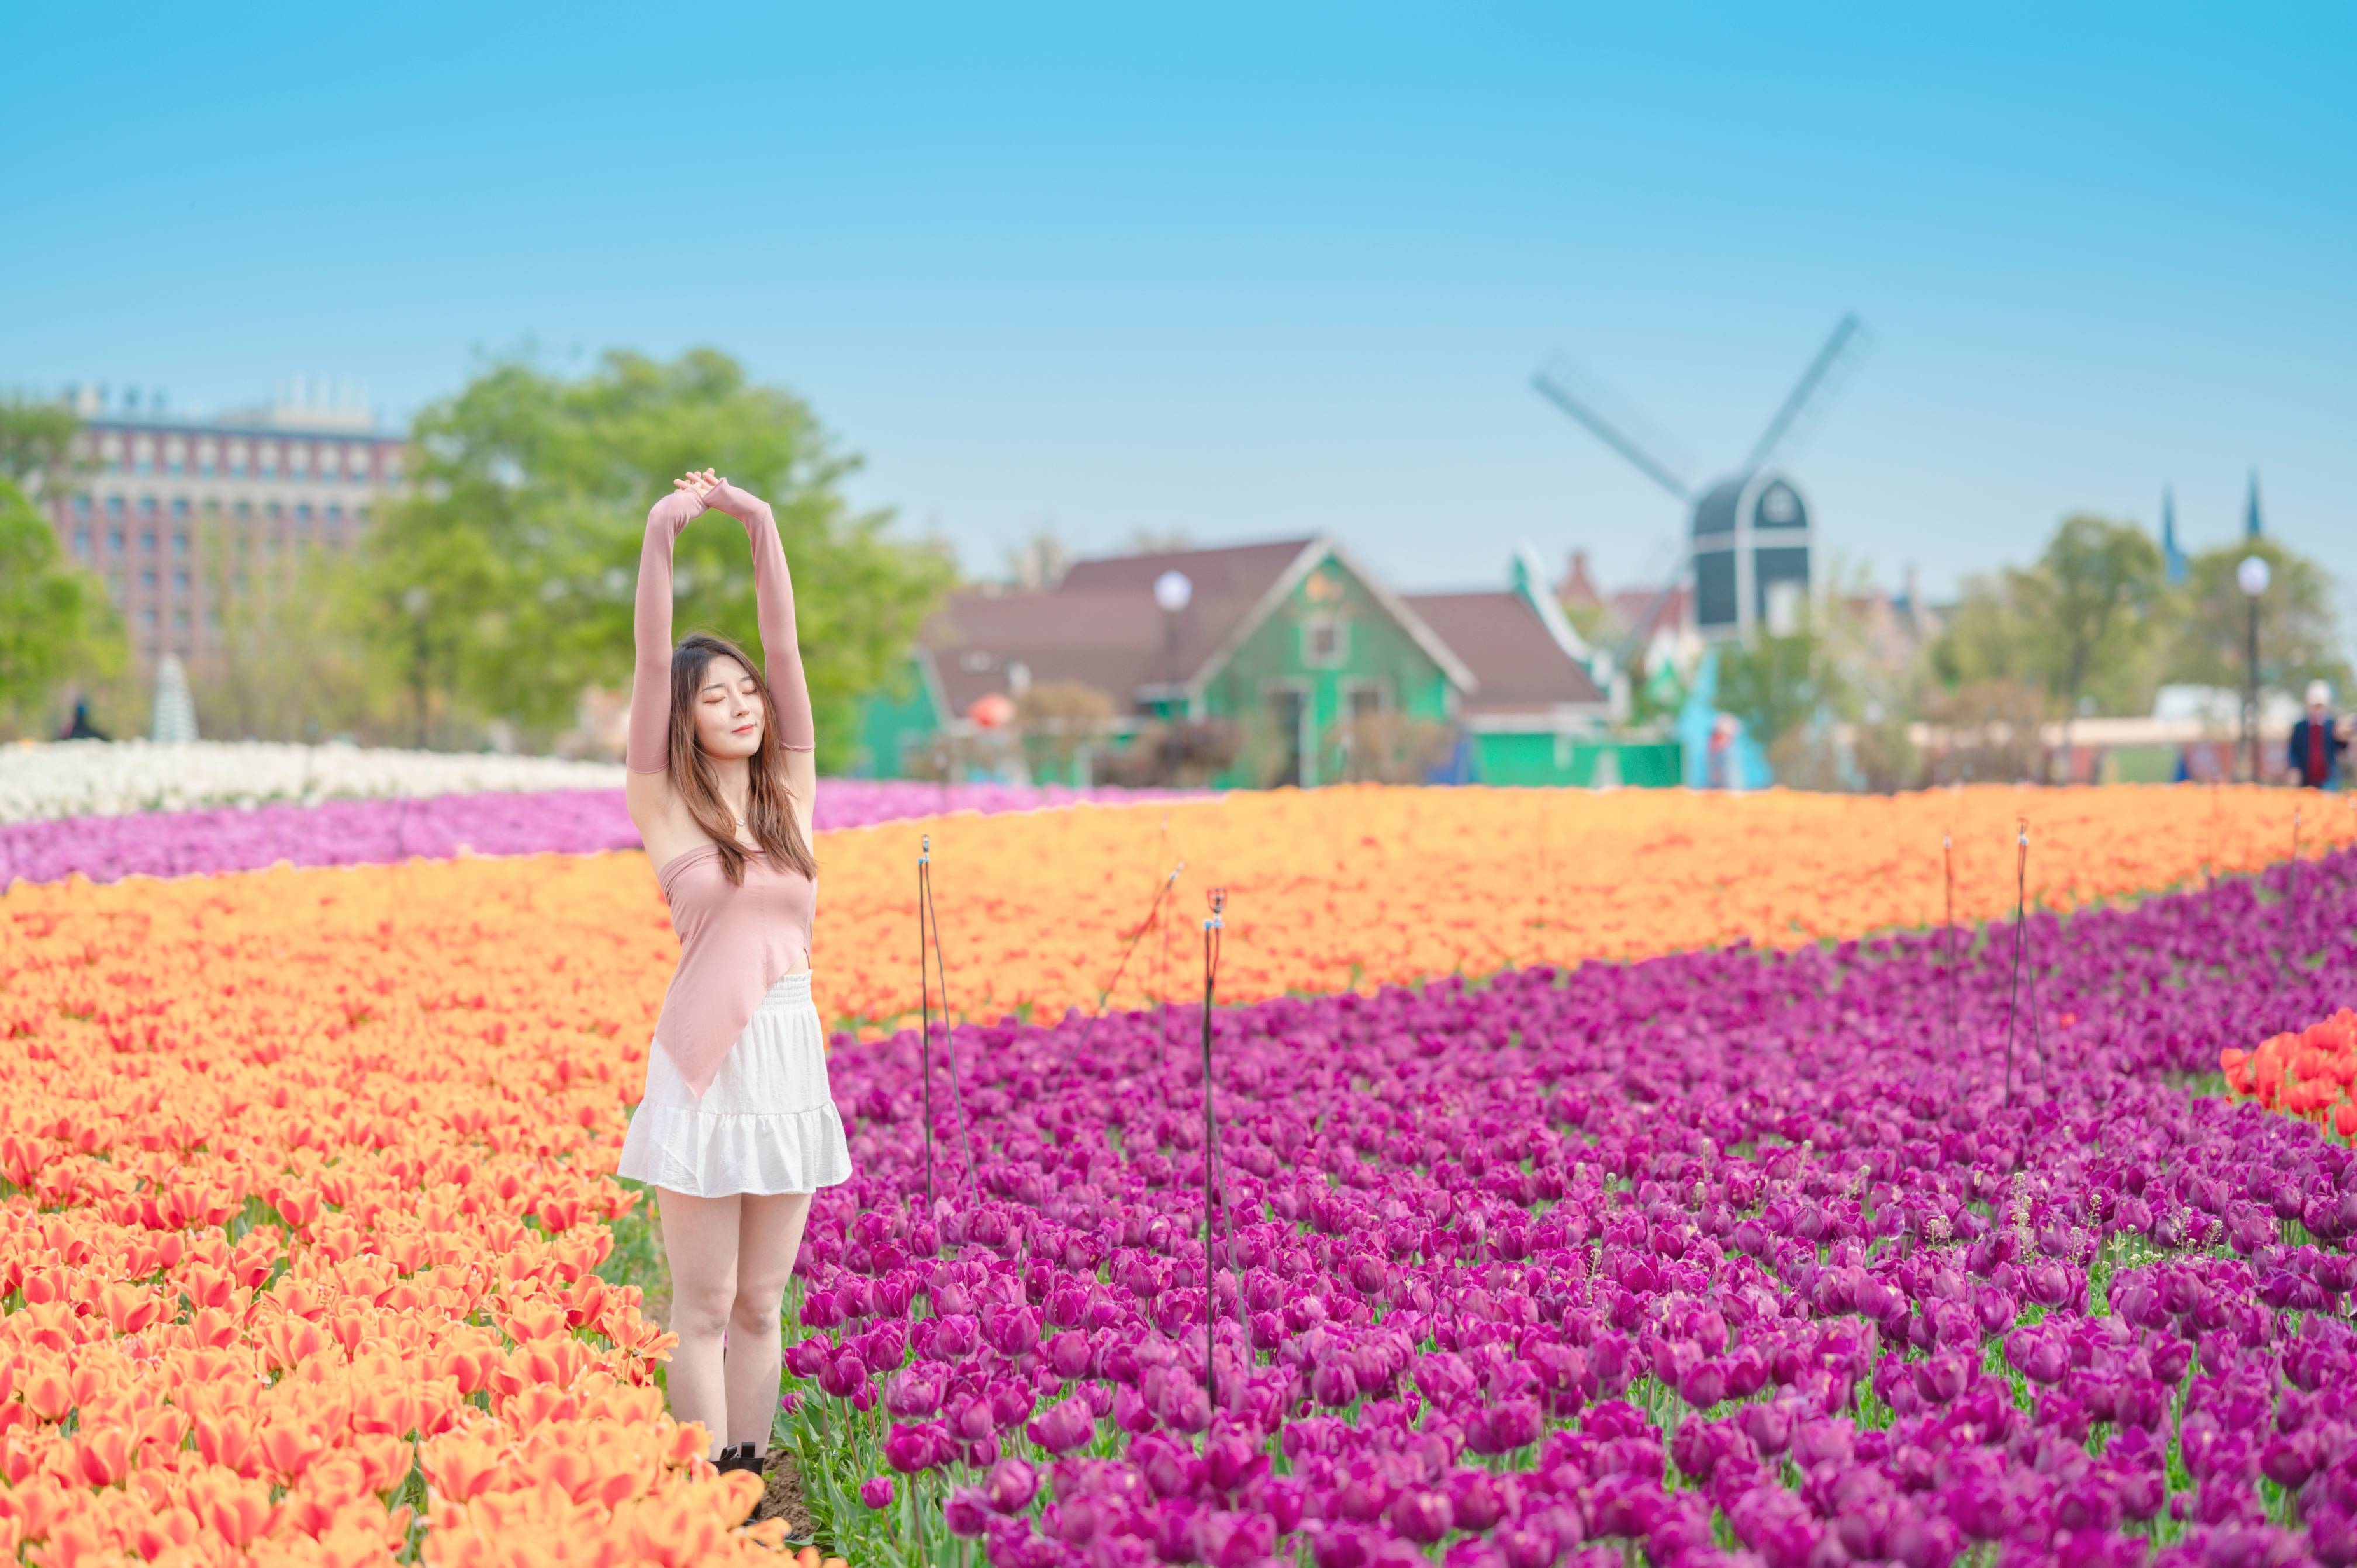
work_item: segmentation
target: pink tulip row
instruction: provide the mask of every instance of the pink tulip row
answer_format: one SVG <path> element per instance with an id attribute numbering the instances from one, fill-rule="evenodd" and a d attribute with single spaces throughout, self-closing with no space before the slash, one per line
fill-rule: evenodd
<path id="1" fill-rule="evenodd" d="M 33 821 L 0 826 L 0 881 L 52 882 L 77 874 L 100 883 L 136 875 L 169 876 L 264 868 L 283 861 L 299 866 L 396 863 L 411 856 L 443 858 L 464 853 L 491 855 L 594 852 L 640 847 L 619 789 L 528 792 L 492 791 L 418 798 L 378 799 Z M 990 814 L 1098 801 L 1183 797 L 1187 793 L 983 783 L 949 784 L 828 779 L 820 791 L 816 815 L 821 832 L 956 811 Z"/>

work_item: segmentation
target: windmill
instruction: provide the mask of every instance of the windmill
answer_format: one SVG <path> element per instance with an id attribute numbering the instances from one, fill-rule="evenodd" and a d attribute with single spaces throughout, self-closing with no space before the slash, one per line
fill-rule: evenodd
<path id="1" fill-rule="evenodd" d="M 1769 467 L 1781 452 L 1790 449 L 1826 405 L 1833 386 L 1855 366 L 1866 345 L 1862 323 L 1851 312 L 1843 317 L 1738 470 L 1700 491 L 1684 477 L 1684 463 L 1655 455 L 1673 449 L 1639 417 L 1616 406 L 1609 395 L 1569 361 L 1557 357 L 1533 378 L 1537 392 L 1689 509 L 1689 526 L 1669 581 L 1615 661 L 1623 664 L 1668 597 L 1692 570 L 1695 628 L 1707 639 L 1739 639 L 1759 625 L 1775 632 L 1789 629 L 1809 592 L 1813 530 L 1809 506 L 1792 479 Z"/>

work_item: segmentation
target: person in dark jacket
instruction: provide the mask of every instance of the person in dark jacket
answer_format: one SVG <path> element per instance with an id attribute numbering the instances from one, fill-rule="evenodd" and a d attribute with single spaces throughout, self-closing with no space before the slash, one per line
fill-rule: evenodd
<path id="1" fill-rule="evenodd" d="M 2349 744 L 2348 733 L 2341 731 L 2330 711 L 2330 692 L 2324 681 L 2311 681 L 2306 692 L 2306 715 L 2293 726 L 2287 751 L 2287 781 L 2305 787 L 2319 789 L 2337 787 L 2340 768 L 2340 754 Z"/>
<path id="2" fill-rule="evenodd" d="M 106 740 L 112 738 L 93 725 L 90 720 L 87 700 L 77 697 L 71 722 L 60 739 L 77 739 L 85 738 Z"/>

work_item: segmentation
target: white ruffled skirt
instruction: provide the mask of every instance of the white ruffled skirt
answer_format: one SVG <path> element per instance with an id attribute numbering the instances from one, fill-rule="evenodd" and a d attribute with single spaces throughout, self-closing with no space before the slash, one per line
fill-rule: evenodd
<path id="1" fill-rule="evenodd" d="M 689 1090 L 665 1049 L 650 1049 L 644 1096 L 630 1122 L 617 1168 L 620 1176 L 695 1197 L 803 1193 L 845 1182 L 853 1172 L 844 1128 L 829 1089 L 823 1026 L 812 999 L 810 972 L 784 975 L 769 991 L 726 1058 L 716 1079 L 700 1100 Z"/>

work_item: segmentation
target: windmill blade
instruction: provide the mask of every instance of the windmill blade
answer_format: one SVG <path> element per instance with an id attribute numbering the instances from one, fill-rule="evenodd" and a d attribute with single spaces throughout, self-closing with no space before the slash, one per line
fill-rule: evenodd
<path id="1" fill-rule="evenodd" d="M 1608 413 L 1601 409 L 1615 401 L 1573 362 L 1558 358 L 1533 377 L 1534 389 L 1681 501 L 1691 500 L 1692 486 L 1676 470 L 1684 465 L 1658 460 L 1652 452 L 1674 446 L 1647 422 L 1623 405 Z M 1642 430 L 1643 441 L 1623 432 L 1632 427 Z"/>
<path id="2" fill-rule="evenodd" d="M 1853 312 L 1846 313 L 1753 448 L 1742 470 L 1747 478 L 1765 466 L 1780 448 L 1797 438 L 1795 432 L 1804 415 L 1820 414 L 1830 400 L 1831 388 L 1853 368 L 1868 342 L 1859 317 Z"/>

